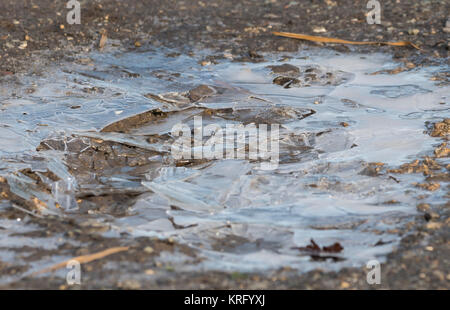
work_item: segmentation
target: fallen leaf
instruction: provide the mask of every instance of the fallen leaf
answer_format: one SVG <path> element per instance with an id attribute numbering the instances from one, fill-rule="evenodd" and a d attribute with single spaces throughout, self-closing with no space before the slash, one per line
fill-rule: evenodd
<path id="1" fill-rule="evenodd" d="M 297 249 L 301 250 L 314 251 L 319 251 L 321 250 L 319 246 L 317 244 L 312 238 L 310 241 L 310 245 L 308 245 L 305 247 L 300 247 Z"/>
<path id="2" fill-rule="evenodd" d="M 321 252 L 336 253 L 340 253 L 343 249 L 342 245 L 341 244 L 337 242 L 329 246 L 325 246 L 321 248 L 320 247 L 313 239 L 310 239 L 310 244 L 305 247 L 300 247 L 296 248 L 296 249 L 304 251 Z"/>
<path id="3" fill-rule="evenodd" d="M 310 244 L 305 247 L 296 247 L 292 248 L 309 253 L 310 256 L 313 261 L 326 261 L 330 259 L 334 262 L 342 261 L 344 258 L 335 255 L 329 254 L 322 254 L 325 253 L 339 253 L 344 249 L 339 243 L 335 243 L 332 245 L 321 248 L 312 238 Z"/>
<path id="4" fill-rule="evenodd" d="M 337 243 L 337 242 L 330 246 L 324 246 L 323 249 L 324 252 L 335 253 L 340 253 L 343 249 L 343 248 L 340 243 Z"/>
<path id="5" fill-rule="evenodd" d="M 279 36 L 298 39 L 316 42 L 329 43 L 349 44 L 356 45 L 374 45 L 379 44 L 379 45 L 402 46 L 411 46 L 419 50 L 422 50 L 418 46 L 413 43 L 408 41 L 390 42 L 378 42 L 370 41 L 366 42 L 358 41 L 351 41 L 334 38 L 330 38 L 317 36 L 313 36 L 302 34 L 291 33 L 285 32 L 273 32 L 274 35 Z"/>

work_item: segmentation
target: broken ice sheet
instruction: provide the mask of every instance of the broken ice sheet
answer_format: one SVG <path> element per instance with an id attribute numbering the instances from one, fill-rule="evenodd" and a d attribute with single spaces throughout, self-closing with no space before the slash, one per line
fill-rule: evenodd
<path id="1" fill-rule="evenodd" d="M 11 153 L 17 153 L 22 152 L 28 150 L 33 147 L 33 143 L 30 141 L 25 133 L 18 133 L 14 130 L 9 128 L 4 128 L 4 127 L 0 129 L 0 137 L 1 143 L 0 154 Z"/>
<path id="2" fill-rule="evenodd" d="M 75 197 L 75 193 L 78 189 L 78 185 L 74 177 L 68 172 L 66 166 L 61 162 L 53 159 L 43 160 L 41 157 L 40 165 L 31 164 L 31 168 L 28 168 L 14 174 L 9 174 L 4 177 L 8 180 L 9 187 L 11 192 L 20 197 L 26 201 L 33 201 L 33 199 L 38 199 L 39 203 L 35 203 L 38 207 L 39 214 L 47 215 L 45 214 L 61 215 L 63 211 L 71 211 L 76 210 L 78 206 Z"/>
<path id="3" fill-rule="evenodd" d="M 225 61 L 207 68 L 200 66 L 194 57 L 182 56 L 166 58 L 163 50 L 149 52 L 93 53 L 89 55 L 96 70 L 79 62 L 51 66 L 39 80 L 32 76 L 20 76 L 22 85 L 37 83 L 36 92 L 29 94 L 20 88 L 16 99 L 1 97 L 1 101 L 9 100 L 0 113 L 0 137 L 1 175 L 11 176 L 14 191 L 22 196 L 48 203 L 48 209 L 56 212 L 72 207 L 72 192 L 82 200 L 80 210 L 96 220 L 110 220 L 112 229 L 104 235 L 124 237 L 126 231 L 131 237 L 144 236 L 171 237 L 194 248 L 203 260 L 200 264 L 179 261 L 180 269 L 205 270 L 260 271 L 288 266 L 303 271 L 319 268 L 336 270 L 345 266 L 360 266 L 375 257 L 381 260 L 397 242 L 397 236 L 386 231 L 402 226 L 415 211 L 417 189 L 409 186 L 421 177 L 413 174 L 399 176 L 397 181 L 382 173 L 371 176 L 364 172 L 370 162 L 382 162 L 387 166 L 408 162 L 433 149 L 434 140 L 424 133 L 424 121 L 434 121 L 447 113 L 439 103 L 448 92 L 448 87 L 437 87 L 428 79 L 434 68 L 422 68 L 397 75 L 370 75 L 381 69 L 397 66 L 388 55 L 375 54 L 371 57 L 350 54 L 338 55 L 332 50 L 315 55 L 292 53 L 288 64 L 300 69 L 292 77 L 302 81 L 304 87 L 283 88 L 272 81 L 284 72 L 270 73 L 268 66 L 284 66 L 277 56 L 264 63 L 247 64 Z M 280 124 L 280 163 L 275 171 L 262 171 L 256 161 L 229 159 L 225 160 L 179 161 L 171 160 L 171 127 L 181 121 L 194 130 L 193 116 L 202 115 L 205 124 L 247 124 L 251 123 Z M 312 238 L 320 245 L 341 244 L 344 249 L 340 254 L 345 260 L 337 262 L 315 261 L 291 248 L 306 246 Z M 31 175 L 49 186 L 49 191 L 40 191 Z M 430 194 L 430 201 L 442 201 L 442 193 L 437 191 Z M 52 171 L 60 180 L 48 180 L 47 171 Z M 13 174 L 29 168 L 34 174 Z M 389 244 L 374 247 L 381 238 Z M 0 85 L 3 95 L 11 89 Z M 39 161 L 32 157 L 37 154 L 45 159 Z M 17 155 L 29 155 L 26 160 Z M 57 203 L 64 208 L 52 208 Z"/>
<path id="4" fill-rule="evenodd" d="M 406 96 L 410 96 L 419 93 L 428 93 L 432 91 L 425 89 L 416 85 L 401 85 L 397 86 L 381 86 L 376 88 L 369 93 L 384 96 L 388 98 L 397 98 Z"/>
<path id="5" fill-rule="evenodd" d="M 143 184 L 149 188 L 155 193 L 167 198 L 171 204 L 180 208 L 192 211 L 205 212 L 213 213 L 222 210 L 225 206 L 225 202 L 235 183 L 239 180 L 240 176 L 246 173 L 250 168 L 249 164 L 244 161 L 239 161 L 230 160 L 214 163 L 210 166 L 202 169 L 192 176 L 187 176 L 188 180 L 167 180 L 161 181 L 156 179 L 152 182 L 143 182 Z"/>
<path id="6" fill-rule="evenodd" d="M 185 182 L 179 181 L 172 181 L 163 184 L 159 184 L 154 182 L 143 182 L 142 184 L 150 189 L 154 192 L 168 198 L 171 204 L 180 208 L 192 211 L 205 212 L 212 212 L 221 208 L 215 199 L 214 195 L 210 191 L 206 190 L 199 186 Z"/>

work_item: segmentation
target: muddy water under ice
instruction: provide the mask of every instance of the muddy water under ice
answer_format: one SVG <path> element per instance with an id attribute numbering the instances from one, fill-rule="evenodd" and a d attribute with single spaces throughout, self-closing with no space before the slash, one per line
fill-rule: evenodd
<path id="1" fill-rule="evenodd" d="M 49 206 L 42 212 L 77 217 L 79 210 L 76 200 L 84 190 L 103 196 L 104 190 L 139 193 L 121 216 L 97 213 L 93 219 L 111 225 L 105 236 L 118 237 L 125 231 L 132 237 L 143 236 L 170 237 L 195 249 L 203 260 L 194 264 L 185 255 L 162 253 L 159 259 L 165 263 L 169 262 L 178 270 L 211 270 L 260 271 L 288 266 L 304 271 L 315 268 L 338 269 L 344 266 L 361 266 L 374 257 L 381 261 L 400 238 L 389 231 L 410 220 L 422 191 L 412 186 L 413 182 L 422 180 L 418 175 L 397 175 L 398 182 L 386 175 L 371 176 L 364 172 L 369 162 L 382 162 L 389 166 L 395 166 L 430 153 L 437 141 L 424 133 L 424 123 L 448 117 L 448 87 L 436 87 L 429 78 L 436 68 L 419 69 L 394 75 L 370 73 L 399 66 L 387 55 L 340 55 L 327 51 L 319 55 L 295 54 L 287 62 L 300 68 L 315 65 L 325 72 L 334 72 L 333 80 L 319 80 L 308 87 L 284 87 L 271 83 L 275 76 L 266 66 L 282 64 L 275 55 L 265 63 L 251 64 L 227 62 L 209 66 L 200 66 L 195 57 L 166 57 L 162 50 L 144 53 L 117 52 L 89 54 L 92 62 L 81 59 L 61 66 L 49 68 L 43 75 L 20 76 L 18 81 L 3 84 L 0 89 L 0 175 L 6 178 L 15 194 L 26 199 L 37 197 Z M 247 108 L 270 112 L 267 121 L 280 123 L 280 165 L 275 171 L 259 170 L 260 163 L 243 160 L 217 160 L 183 166 L 162 158 L 169 158 L 170 137 L 165 143 L 149 142 L 148 136 L 167 136 L 173 124 L 181 120 L 192 126 L 193 108 L 232 109 L 238 112 L 226 118 L 216 114 L 212 121 L 222 126 L 229 122 L 240 123 L 239 113 Z M 151 164 L 137 177 L 126 167 L 119 171 L 104 174 L 98 183 L 91 183 L 93 171 L 80 177 L 71 173 L 67 145 L 78 138 L 88 143 L 93 138 L 136 147 L 149 151 L 157 164 Z M 20 260 L 13 250 L 26 245 L 45 248 L 57 248 L 62 239 L 16 238 L 10 234 L 36 229 L 22 222 L 2 220 L 0 259 L 4 261 Z M 100 131 L 107 125 L 130 116 L 157 108 L 174 116 L 154 123 L 144 124 L 124 133 Z M 221 89 L 220 93 L 193 103 L 185 100 L 159 101 L 144 94 L 163 94 L 184 92 L 203 83 Z M 338 241 L 345 249 L 334 255 L 339 261 L 315 261 L 295 248 L 306 246 L 311 238 L 324 247 Z M 61 181 L 51 183 L 52 193 L 44 193 L 33 187 L 25 175 L 12 173 L 25 168 L 42 173 L 50 169 Z M 49 138 L 65 140 L 65 149 L 36 151 L 38 144 Z M 32 263 L 34 271 L 64 258 L 58 257 L 51 262 L 43 260 Z M 432 193 L 428 201 L 443 201 L 443 189 Z M 289 111 L 289 117 L 274 117 L 274 111 Z M 9 202 L 2 201 L 1 208 L 9 207 Z M 63 206 L 64 212 L 54 207 L 55 203 Z M 382 239 L 383 245 L 375 246 Z"/>

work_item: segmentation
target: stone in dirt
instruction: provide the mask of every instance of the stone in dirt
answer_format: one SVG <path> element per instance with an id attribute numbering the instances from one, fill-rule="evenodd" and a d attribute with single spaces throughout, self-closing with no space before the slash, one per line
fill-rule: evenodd
<path id="1" fill-rule="evenodd" d="M 272 73 L 277 74 L 281 74 L 287 77 L 289 77 L 294 78 L 299 76 L 300 74 L 300 69 L 297 67 L 293 65 L 289 64 L 282 64 L 284 65 L 280 65 L 268 66 L 267 68 L 271 69 Z"/>
<path id="2" fill-rule="evenodd" d="M 295 78 L 293 78 L 282 76 L 277 76 L 273 81 L 274 84 L 282 86 L 285 88 L 290 88 L 291 84 L 299 84 L 299 80 Z"/>
<path id="3" fill-rule="evenodd" d="M 325 68 L 318 65 L 311 65 L 296 67 L 289 64 L 283 64 L 285 65 L 273 66 L 268 66 L 272 71 L 272 73 L 279 75 L 272 82 L 285 88 L 296 87 L 325 86 L 329 85 L 336 86 L 349 81 L 353 76 L 352 74 L 341 71 L 330 71 Z"/>
<path id="4" fill-rule="evenodd" d="M 206 85 L 199 85 L 188 92 L 188 97 L 191 101 L 192 102 L 196 102 L 204 98 L 214 95 L 216 91 L 213 87 Z"/>

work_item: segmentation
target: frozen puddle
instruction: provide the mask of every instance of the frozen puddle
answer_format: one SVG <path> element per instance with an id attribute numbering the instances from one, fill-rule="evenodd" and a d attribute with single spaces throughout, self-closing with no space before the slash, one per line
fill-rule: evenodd
<path id="1" fill-rule="evenodd" d="M 179 270 L 203 270 L 262 271 L 284 267 L 295 268 L 302 272 L 317 268 L 335 270 L 345 266 L 361 266 L 371 259 L 383 260 L 401 238 L 393 230 L 411 219 L 423 190 L 411 185 L 422 180 L 418 174 L 403 175 L 373 174 L 373 162 L 392 168 L 430 153 L 438 141 L 424 133 L 426 121 L 438 121 L 450 116 L 448 108 L 449 87 L 436 87 L 430 79 L 435 68 L 418 69 L 393 75 L 371 73 L 400 66 L 387 55 L 340 55 L 327 51 L 315 56 L 295 54 L 288 60 L 249 64 L 228 62 L 202 67 L 194 57 L 167 57 L 160 51 L 143 53 L 96 53 L 59 67 L 50 68 L 41 75 L 20 76 L 17 81 L 5 81 L 0 87 L 0 175 L 7 179 L 13 193 L 26 200 L 37 198 L 47 206 L 40 209 L 40 216 L 57 215 L 76 218 L 83 215 L 111 225 L 105 236 L 131 238 L 142 236 L 170 238 L 196 249 L 201 260 L 194 264 L 186 256 L 163 253 L 159 259 L 172 264 Z M 261 170 L 261 161 L 248 159 L 178 160 L 171 157 L 171 146 L 176 140 L 170 132 L 174 125 L 182 123 L 194 130 L 196 116 L 201 116 L 204 124 L 217 124 L 224 129 L 227 124 L 279 124 L 279 161 L 275 170 Z M 26 220 L 16 223 L 0 220 L 2 241 L 17 232 L 26 230 Z M 301 249 L 310 244 L 311 238 L 321 247 L 339 243 L 343 250 L 312 255 Z M 9 244 L 1 241 L 0 259 L 4 261 L 21 261 Z M 50 246 L 45 240 L 29 238 L 20 240 L 20 246 Z M 431 192 L 428 201 L 443 201 L 444 190 Z M 49 265 L 48 261 L 40 260 L 34 266 Z M 9 208 L 11 203 L 2 201 L 0 208 Z"/>

